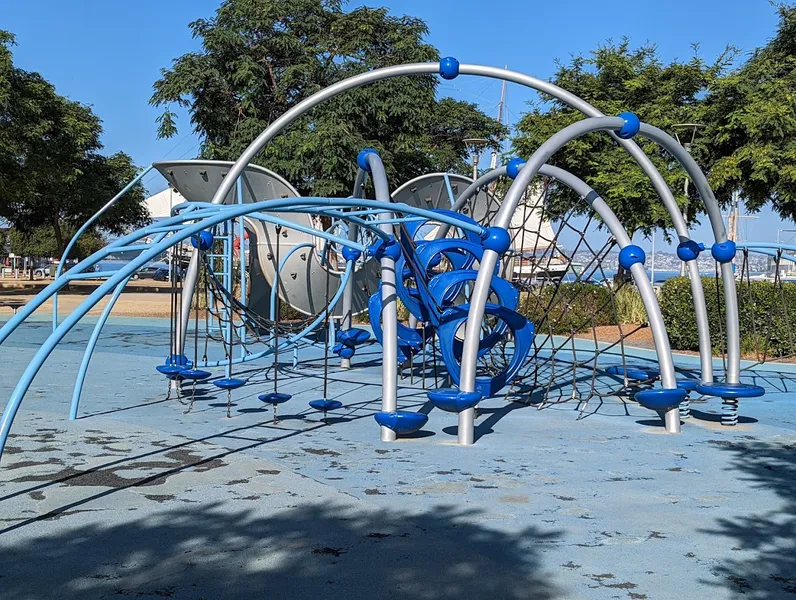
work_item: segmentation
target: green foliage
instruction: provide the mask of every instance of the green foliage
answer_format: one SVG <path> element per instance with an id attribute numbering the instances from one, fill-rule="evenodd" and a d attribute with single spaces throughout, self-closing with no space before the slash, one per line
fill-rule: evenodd
<path id="1" fill-rule="evenodd" d="M 642 325 L 648 323 L 648 318 L 645 307 L 638 289 L 633 285 L 622 285 L 617 291 L 614 297 L 618 324 L 629 324 Z"/>
<path id="2" fill-rule="evenodd" d="M 550 334 L 567 335 L 584 331 L 593 327 L 616 324 L 611 302 L 611 292 L 607 287 L 581 282 L 576 283 L 562 283 L 557 289 L 553 286 L 545 286 L 522 294 L 519 306 L 520 312 L 534 323 L 538 335 Z"/>
<path id="3" fill-rule="evenodd" d="M 9 251 L 19 256 L 42 258 L 58 258 L 62 256 L 63 249 L 58 246 L 50 226 L 41 226 L 26 232 L 12 229 L 8 234 Z M 67 258 L 82 260 L 103 247 L 105 242 L 101 235 L 96 232 L 88 232 L 79 239 Z M 64 231 L 65 236 L 70 239 L 77 230 L 67 227 Z"/>
<path id="4" fill-rule="evenodd" d="M 165 108 L 158 120 L 160 137 L 169 137 L 177 133 L 175 106 L 189 109 L 194 130 L 202 138 L 202 157 L 233 161 L 265 127 L 308 96 L 342 79 L 377 68 L 404 63 L 439 60 L 438 50 L 424 41 L 429 29 L 420 18 L 391 16 L 386 9 L 362 7 L 346 12 L 341 0 L 225 0 L 212 19 L 199 19 L 190 24 L 194 36 L 202 41 L 202 50 L 178 57 L 155 84 L 151 104 Z M 494 148 L 507 130 L 472 104 L 448 99 L 436 100 L 437 76 L 398 77 L 358 88 L 325 102 L 294 123 L 264 149 L 255 161 L 285 176 L 304 194 L 329 195 L 350 194 L 356 172 L 355 156 L 364 147 L 375 147 L 382 155 L 393 187 L 415 176 L 435 170 L 466 170 L 467 152 L 462 140 L 468 137 L 488 138 Z"/>
<path id="5" fill-rule="evenodd" d="M 0 216 L 8 220 L 18 231 L 31 232 L 44 225 L 50 226 L 57 248 L 64 248 L 67 240 L 66 229 L 74 230 L 109 200 L 136 172 L 130 157 L 121 152 L 108 157 L 100 154 L 102 129 L 100 120 L 89 107 L 58 94 L 53 86 L 37 73 L 25 71 L 13 66 L 10 48 L 14 38 L 10 33 L 0 31 L 0 98 L 5 99 L 0 104 Z M 123 233 L 127 227 L 143 225 L 149 217 L 141 203 L 144 197 L 144 189 L 139 185 L 105 214 L 98 223 L 97 228 L 116 234 Z"/>
<path id="6" fill-rule="evenodd" d="M 609 41 L 586 56 L 576 56 L 567 64 L 560 63 L 552 82 L 585 100 L 607 115 L 614 115 L 630 110 L 645 121 L 672 133 L 674 124 L 702 121 L 704 94 L 714 85 L 735 54 L 729 49 L 711 64 L 698 55 L 696 46 L 693 55 L 686 63 L 676 60 L 667 64 L 662 63 L 654 44 L 631 49 L 629 40 L 624 39 L 618 44 Z M 671 228 L 671 221 L 649 180 L 632 158 L 605 133 L 594 133 L 571 142 L 548 161 L 577 175 L 595 189 L 609 205 L 629 232 L 641 231 L 648 235 L 656 228 Z M 534 105 L 518 124 L 518 135 L 513 141 L 516 155 L 528 157 L 555 132 L 583 118 L 581 113 L 556 100 L 544 97 L 545 102 Z M 638 139 L 642 147 L 664 177 L 689 221 L 694 221 L 700 204 L 694 195 L 686 199 L 683 191 L 684 173 L 672 159 L 655 145 Z M 582 213 L 590 210 L 588 205 L 572 196 L 571 192 L 554 185 L 548 198 L 558 214 L 574 203 Z M 711 164 L 702 163 L 707 170 Z"/>
<path id="7" fill-rule="evenodd" d="M 774 209 L 785 218 L 796 218 L 796 92 L 796 4 L 779 6 L 780 21 L 775 37 L 764 47 L 758 48 L 741 68 L 719 81 L 714 92 L 707 99 L 707 122 L 705 154 L 714 164 L 709 178 L 720 199 L 728 200 L 734 190 L 740 190 L 749 210 L 756 211 L 770 201 Z"/>
<path id="8" fill-rule="evenodd" d="M 757 281 L 738 283 L 738 297 L 740 321 L 741 352 L 748 357 L 758 358 L 764 353 L 771 358 L 796 355 L 796 332 L 794 326 L 796 315 L 796 284 L 784 283 L 781 289 L 772 282 Z M 674 278 L 666 281 L 662 286 L 660 304 L 672 347 L 677 350 L 697 351 L 699 347 L 695 313 L 688 278 Z M 703 278 L 713 351 L 719 355 L 725 350 L 724 303 L 723 287 L 713 278 Z"/>

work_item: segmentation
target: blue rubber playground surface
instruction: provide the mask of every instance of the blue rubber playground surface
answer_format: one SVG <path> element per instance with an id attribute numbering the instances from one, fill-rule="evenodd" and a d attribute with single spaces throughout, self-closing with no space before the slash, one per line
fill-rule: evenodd
<path id="1" fill-rule="evenodd" d="M 621 397 L 592 399 L 581 416 L 574 401 L 537 408 L 497 397 L 480 404 L 473 447 L 456 446 L 456 416 L 432 408 L 418 378 L 400 381 L 399 408 L 429 413 L 429 423 L 415 436 L 384 445 L 372 415 L 380 410 L 381 348 L 372 345 L 357 352 L 354 371 L 343 371 L 332 361 L 328 396 L 344 404 L 324 423 L 307 402 L 322 397 L 323 363 L 319 350 L 303 350 L 294 369 L 290 351 L 281 356 L 280 389 L 294 397 L 280 407 L 279 425 L 256 397 L 271 390 L 270 359 L 235 371 L 249 384 L 233 392 L 232 418 L 226 418 L 226 392 L 202 384 L 192 412 L 176 398 L 166 400 L 166 381 L 153 370 L 168 352 L 168 320 L 110 319 L 88 372 L 78 421 L 67 421 L 73 383 L 93 322 L 86 318 L 53 353 L 22 404 L 0 467 L 0 599 L 91 598 L 407 598 L 411 599 L 520 598 L 796 598 L 796 373 L 792 366 L 768 365 L 743 378 L 766 388 L 764 398 L 741 401 L 738 427 L 720 426 L 720 400 L 696 401 L 680 435 L 667 435 L 655 414 Z M 26 322 L 0 349 L 0 398 L 7 399 L 17 379 L 50 330 L 49 320 Z M 686 370 L 694 365 L 692 357 L 676 356 L 676 365 Z M 637 351 L 640 364 L 651 354 Z"/>

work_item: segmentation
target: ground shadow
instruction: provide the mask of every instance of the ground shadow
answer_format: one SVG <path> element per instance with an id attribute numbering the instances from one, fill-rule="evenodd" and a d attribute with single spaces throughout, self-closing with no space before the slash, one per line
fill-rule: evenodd
<path id="1" fill-rule="evenodd" d="M 777 444 L 758 442 L 738 442 L 722 441 L 717 447 L 733 454 L 728 470 L 738 474 L 754 488 L 775 493 L 782 501 L 780 509 L 764 511 L 755 510 L 754 502 L 746 504 L 747 511 L 739 512 L 728 505 L 728 513 L 736 515 L 719 520 L 714 528 L 703 531 L 715 536 L 718 543 L 729 537 L 732 550 L 736 551 L 739 558 L 725 561 L 713 568 L 722 575 L 722 582 L 735 597 L 751 600 L 770 600 L 796 597 L 796 444 Z"/>
<path id="2" fill-rule="evenodd" d="M 266 515 L 220 503 L 160 511 L 121 523 L 96 523 L 61 529 L 56 535 L 34 534 L 4 544 L 0 550 L 0 572 L 4 600 L 127 597 L 198 599 L 257 598 L 396 598 L 436 600 L 489 597 L 550 599 L 560 596 L 547 574 L 542 572 L 541 548 L 557 541 L 558 533 L 544 533 L 532 526 L 509 534 L 481 526 L 478 513 L 439 505 L 419 514 L 387 510 L 359 510 L 343 504 L 307 504 Z"/>

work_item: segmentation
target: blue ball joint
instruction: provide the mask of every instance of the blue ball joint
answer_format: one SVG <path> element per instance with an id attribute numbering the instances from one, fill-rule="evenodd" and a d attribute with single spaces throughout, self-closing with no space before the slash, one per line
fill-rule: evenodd
<path id="1" fill-rule="evenodd" d="M 459 76 L 460 64 L 456 58 L 451 57 L 447 57 L 440 60 L 439 73 L 442 78 L 446 80 L 452 80 Z"/>
<path id="2" fill-rule="evenodd" d="M 357 249 L 346 246 L 342 251 L 343 258 L 347 261 L 355 262 L 360 258 L 362 253 Z"/>
<path id="3" fill-rule="evenodd" d="M 381 238 L 369 248 L 369 253 L 378 260 L 387 257 L 397 260 L 401 255 L 401 247 L 397 240 L 392 235 L 387 239 Z"/>
<path id="4" fill-rule="evenodd" d="M 191 243 L 193 247 L 203 251 L 206 251 L 212 248 L 214 240 L 212 232 L 206 230 L 204 230 L 192 236 L 191 237 Z"/>
<path id="5" fill-rule="evenodd" d="M 516 179 L 519 174 L 521 168 L 526 164 L 525 160 L 519 157 L 515 157 L 509 161 L 506 167 L 507 171 L 507 176 L 512 179 Z"/>
<path id="6" fill-rule="evenodd" d="M 617 116 L 624 120 L 625 124 L 618 130 L 616 130 L 616 134 L 622 139 L 631 139 L 640 131 L 640 120 L 637 115 L 631 112 L 623 112 Z"/>
<path id="7" fill-rule="evenodd" d="M 624 269 L 628 270 L 635 264 L 644 264 L 646 260 L 646 256 L 644 251 L 641 247 L 631 244 L 621 249 L 619 256 L 619 263 Z"/>
<path id="8" fill-rule="evenodd" d="M 698 243 L 692 240 L 687 240 L 678 244 L 677 249 L 677 256 L 681 261 L 685 262 L 697 259 L 701 252 L 705 250 L 705 245 L 702 243 Z"/>
<path id="9" fill-rule="evenodd" d="M 715 243 L 711 248 L 711 254 L 716 261 L 720 263 L 729 263 L 735 258 L 737 250 L 735 242 L 730 240 L 720 243 Z"/>
<path id="10" fill-rule="evenodd" d="M 502 255 L 511 247 L 511 238 L 509 233 L 506 229 L 499 227 L 487 227 L 481 236 L 483 247 L 488 250 L 491 250 Z"/>
<path id="11" fill-rule="evenodd" d="M 370 165 L 368 161 L 368 154 L 373 154 L 379 157 L 379 152 L 372 148 L 365 148 L 358 153 L 357 160 L 358 167 L 367 172 L 371 171 Z"/>

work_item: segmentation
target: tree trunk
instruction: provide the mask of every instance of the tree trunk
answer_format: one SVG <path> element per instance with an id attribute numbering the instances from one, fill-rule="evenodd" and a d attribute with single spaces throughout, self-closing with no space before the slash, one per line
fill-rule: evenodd
<path id="1" fill-rule="evenodd" d="M 57 215 L 56 214 L 53 218 L 52 224 L 57 246 L 59 255 L 59 258 L 63 256 L 63 253 L 65 249 L 63 234 L 61 228 Z"/>

